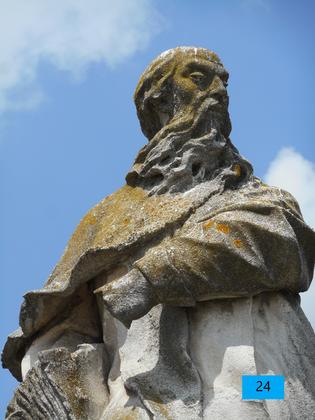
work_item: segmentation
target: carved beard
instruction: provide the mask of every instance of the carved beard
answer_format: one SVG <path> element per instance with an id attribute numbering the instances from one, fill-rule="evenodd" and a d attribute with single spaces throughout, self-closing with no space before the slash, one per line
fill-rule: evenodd
<path id="1" fill-rule="evenodd" d="M 252 171 L 251 165 L 239 155 L 238 151 L 222 133 L 228 131 L 227 127 L 230 123 L 228 113 L 213 107 L 213 98 L 207 97 L 197 106 L 190 107 L 191 111 L 174 118 L 158 132 L 150 142 L 141 149 L 130 172 L 126 175 L 126 180 L 129 185 L 141 187 L 148 191 L 148 195 L 156 195 L 166 193 L 175 193 L 184 192 L 203 182 L 220 177 L 224 183 L 227 178 L 235 177 L 235 164 L 239 165 L 238 183 L 241 179 L 248 178 Z M 165 114 L 160 117 L 165 119 Z"/>

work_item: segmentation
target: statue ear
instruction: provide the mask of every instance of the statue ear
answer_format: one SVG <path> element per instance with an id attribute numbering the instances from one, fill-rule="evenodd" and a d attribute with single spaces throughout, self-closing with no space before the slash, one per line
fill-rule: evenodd
<path id="1" fill-rule="evenodd" d="M 175 69 L 175 64 L 169 61 L 159 65 L 153 70 L 145 71 L 141 78 L 134 95 L 134 100 L 142 131 L 150 141 L 162 127 L 159 115 L 157 111 L 158 107 L 168 107 L 167 113 L 173 114 L 173 101 L 172 90 L 173 86 L 172 79 Z"/>

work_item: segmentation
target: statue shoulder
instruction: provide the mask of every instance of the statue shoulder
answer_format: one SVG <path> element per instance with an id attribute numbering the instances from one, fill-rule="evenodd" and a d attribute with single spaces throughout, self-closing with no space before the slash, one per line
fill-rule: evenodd
<path id="1" fill-rule="evenodd" d="M 69 241 L 62 257 L 45 286 L 57 282 L 65 285 L 65 278 L 69 278 L 70 274 L 79 262 L 81 267 L 87 257 L 94 258 L 93 267 L 97 269 L 96 258 L 100 258 L 103 265 L 108 265 L 107 254 L 111 260 L 123 252 L 131 247 L 140 246 L 139 239 L 143 243 L 153 239 L 163 231 L 167 226 L 171 226 L 177 223 L 190 212 L 193 205 L 192 200 L 182 195 L 171 196 L 163 194 L 156 196 L 148 196 L 147 192 L 141 188 L 125 185 L 117 191 L 104 199 L 87 213 L 81 221 Z M 93 275 L 98 274 L 93 271 Z M 84 275 L 85 270 L 81 271 Z"/>
<path id="2" fill-rule="evenodd" d="M 265 183 L 257 177 L 250 177 L 252 178 L 236 188 L 231 189 L 227 189 L 222 193 L 211 196 L 198 212 L 203 213 L 214 215 L 226 211 L 241 210 L 257 210 L 265 208 L 277 207 L 288 211 L 300 219 L 302 218 L 299 206 L 295 198 L 288 192 L 277 187 L 271 186 Z"/>
<path id="3" fill-rule="evenodd" d="M 301 211 L 299 205 L 297 201 L 291 193 L 281 188 L 274 186 L 269 185 L 265 183 L 257 177 L 253 177 L 243 188 L 244 195 L 250 199 L 256 199 L 264 201 L 268 201 L 272 204 L 279 206 L 294 213 L 297 217 L 301 218 Z"/>

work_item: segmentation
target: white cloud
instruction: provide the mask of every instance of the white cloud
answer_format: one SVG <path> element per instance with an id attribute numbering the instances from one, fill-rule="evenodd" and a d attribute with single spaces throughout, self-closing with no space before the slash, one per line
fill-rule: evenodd
<path id="1" fill-rule="evenodd" d="M 76 77 L 81 77 L 91 63 L 104 62 L 108 65 L 112 66 L 122 61 L 147 45 L 152 35 L 158 30 L 160 19 L 153 6 L 153 0 L 16 0 L 0 0 L 0 112 L 8 110 L 35 107 L 44 96 L 36 82 L 38 65 L 41 60 L 46 60 L 53 64 L 57 69 L 70 72 Z"/>
<path id="2" fill-rule="evenodd" d="M 308 224 L 315 228 L 315 165 L 291 148 L 283 148 L 271 163 L 265 176 L 265 179 L 268 184 L 283 188 L 291 193 L 296 198 L 300 205 L 304 218 Z"/>
<path id="3" fill-rule="evenodd" d="M 268 184 L 280 187 L 290 192 L 299 202 L 305 221 L 315 229 L 315 165 L 291 148 L 283 148 L 271 163 L 265 176 L 265 179 Z M 315 294 L 315 278 L 309 291 L 302 295 L 302 306 L 305 313 L 315 329 L 315 312 L 314 308 Z"/>

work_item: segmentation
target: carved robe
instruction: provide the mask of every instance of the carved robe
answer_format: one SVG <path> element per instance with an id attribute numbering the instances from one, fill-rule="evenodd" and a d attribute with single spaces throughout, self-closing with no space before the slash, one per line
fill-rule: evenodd
<path id="1" fill-rule="evenodd" d="M 92 210 L 80 224 L 59 264 L 44 289 L 27 295 L 21 318 L 22 333 L 17 333 L 10 338 L 4 351 L 4 363 L 19 376 L 19 363 L 28 345 L 32 343 L 26 354 L 35 361 L 38 352 L 49 348 L 68 347 L 72 353 L 77 355 L 76 344 L 104 342 L 104 397 L 96 416 L 84 414 L 82 418 L 116 419 L 131 416 L 140 419 L 158 418 L 163 419 L 234 419 L 239 418 L 272 419 L 287 418 L 302 419 L 311 418 L 315 410 L 315 382 L 313 373 L 315 366 L 315 335 L 300 307 L 299 293 L 307 290 L 312 279 L 315 248 L 315 234 L 304 222 L 295 201 L 288 193 L 262 184 L 256 177 L 240 187 L 223 191 L 212 182 L 206 182 L 183 194 L 147 198 L 140 190 L 126 187 Z M 107 281 L 131 268 L 140 270 L 159 298 L 160 303 L 140 319 L 133 321 L 129 329 L 114 318 L 100 305 L 100 324 L 94 321 L 96 307 L 91 294 L 99 285 L 99 279 Z M 248 374 L 278 374 L 286 377 L 285 401 L 241 401 L 241 376 Z M 60 335 L 50 333 L 54 328 L 76 338 L 65 340 Z M 11 405 L 11 415 L 19 404 L 17 395 Z M 80 332 L 80 313 L 85 315 Z M 15 354 L 15 364 L 8 364 Z"/>

